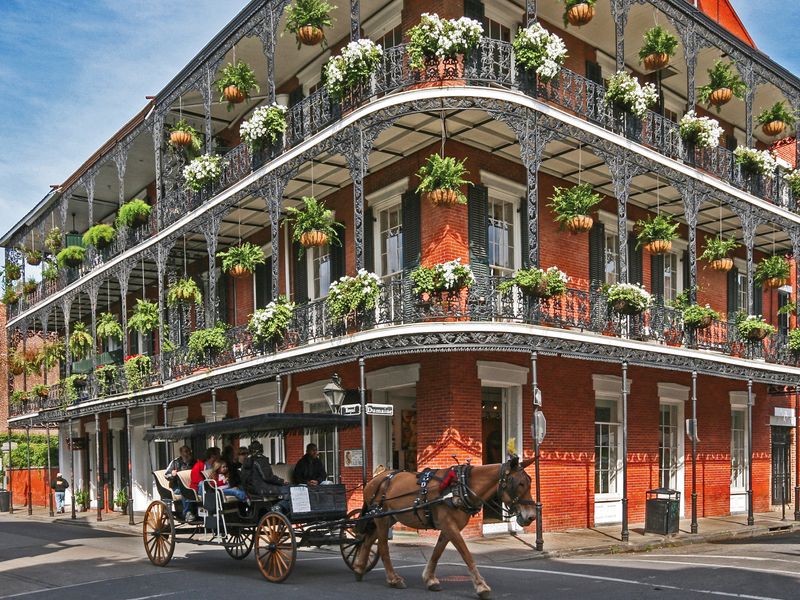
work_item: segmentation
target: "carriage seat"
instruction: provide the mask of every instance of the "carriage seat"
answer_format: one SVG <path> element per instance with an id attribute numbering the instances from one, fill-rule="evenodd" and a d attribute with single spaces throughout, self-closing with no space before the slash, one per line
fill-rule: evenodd
<path id="1" fill-rule="evenodd" d="M 174 502 L 182 500 L 182 495 L 175 492 L 172 487 L 163 470 L 157 470 L 152 472 L 156 481 L 156 485 L 162 500 L 170 499 Z"/>
<path id="2" fill-rule="evenodd" d="M 198 494 L 195 491 L 191 486 L 191 470 L 178 471 L 178 483 L 184 497 L 188 500 L 195 502 L 199 502 Z M 202 471 L 204 478 L 208 478 L 210 471 L 206 470 Z"/>
<path id="3" fill-rule="evenodd" d="M 277 463 L 272 466 L 273 474 L 278 477 L 282 478 L 282 479 L 290 484 L 294 482 L 293 475 L 294 469 L 294 465 L 285 463 Z"/>

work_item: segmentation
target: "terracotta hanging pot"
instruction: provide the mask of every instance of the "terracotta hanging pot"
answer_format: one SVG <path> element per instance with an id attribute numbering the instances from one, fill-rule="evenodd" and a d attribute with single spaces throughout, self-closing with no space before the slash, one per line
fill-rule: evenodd
<path id="1" fill-rule="evenodd" d="M 663 69 L 668 66 L 670 59 L 669 53 L 654 53 L 647 56 L 643 59 L 643 64 L 646 70 L 651 71 L 655 71 Z"/>
<path id="2" fill-rule="evenodd" d="M 329 239 L 327 234 L 318 230 L 311 230 L 301 234 L 300 241 L 301 245 L 307 248 L 312 247 L 320 247 L 326 245 Z"/>
<path id="3" fill-rule="evenodd" d="M 710 268 L 717 271 L 726 272 L 730 271 L 733 267 L 734 264 L 733 259 L 727 257 L 714 260 L 710 262 Z"/>
<path id="4" fill-rule="evenodd" d="M 709 99 L 709 103 L 713 105 L 718 107 L 728 103 L 733 97 L 733 91 L 729 88 L 720 88 L 711 92 Z"/>
<path id="5" fill-rule="evenodd" d="M 251 275 L 251 271 L 247 270 L 247 269 L 240 265 L 235 265 L 230 269 L 229 274 L 233 277 L 239 279 L 248 277 Z"/>
<path id="6" fill-rule="evenodd" d="M 544 281 L 539 281 L 536 285 L 530 286 L 522 286 L 522 291 L 527 295 L 531 297 L 545 299 L 552 297 L 548 290 L 547 285 Z"/>
<path id="7" fill-rule="evenodd" d="M 777 288 L 788 284 L 788 279 L 784 278 L 768 278 L 764 280 L 764 286 L 768 288 Z"/>
<path id="8" fill-rule="evenodd" d="M 39 396 L 41 398 L 47 398 L 49 395 L 49 390 L 37 390 L 37 396 Z"/>
<path id="9" fill-rule="evenodd" d="M 776 121 L 771 121 L 762 125 L 762 130 L 766 135 L 771 136 L 775 136 L 779 135 L 784 131 L 786 126 L 785 122 L 778 120 L 774 120 Z"/>
<path id="10" fill-rule="evenodd" d="M 584 3 L 570 7 L 567 11 L 567 19 L 569 23 L 575 26 L 581 26 L 587 24 L 593 19 L 595 12 L 594 7 Z"/>
<path id="11" fill-rule="evenodd" d="M 612 303 L 612 310 L 617 313 L 623 315 L 634 316 L 642 313 L 642 311 L 635 306 L 628 302 L 624 300 L 617 300 Z"/>
<path id="12" fill-rule="evenodd" d="M 191 134 L 185 131 L 172 131 L 170 135 L 170 141 L 173 145 L 178 146 L 189 146 L 192 142 L 192 138 Z"/>
<path id="13" fill-rule="evenodd" d="M 236 85 L 231 85 L 224 88 L 223 95 L 226 101 L 233 104 L 237 104 L 243 102 L 245 99 L 245 95 Z"/>
<path id="14" fill-rule="evenodd" d="M 645 249 L 651 254 L 659 255 L 660 254 L 665 254 L 671 251 L 672 247 L 672 242 L 665 240 L 654 240 L 643 245 Z"/>
<path id="15" fill-rule="evenodd" d="M 457 191 L 448 189 L 439 189 L 424 193 L 429 201 L 436 206 L 454 206 L 458 203 L 459 199 Z"/>
<path id="16" fill-rule="evenodd" d="M 694 325 L 694 328 L 698 330 L 705 329 L 711 326 L 713 322 L 713 317 L 709 315 L 703 316 L 700 322 Z"/>
<path id="17" fill-rule="evenodd" d="M 318 45 L 324 39 L 324 33 L 322 29 L 311 25 L 306 25 L 299 28 L 296 35 L 298 41 L 303 45 L 312 46 Z"/>
<path id="18" fill-rule="evenodd" d="M 760 341 L 766 338 L 767 334 L 767 330 L 763 328 L 759 328 L 748 331 L 747 338 L 752 341 Z"/>
<path id="19" fill-rule="evenodd" d="M 576 234 L 584 233 L 590 231 L 593 225 L 593 219 L 586 215 L 580 215 L 572 217 L 566 224 L 566 227 L 571 233 Z"/>

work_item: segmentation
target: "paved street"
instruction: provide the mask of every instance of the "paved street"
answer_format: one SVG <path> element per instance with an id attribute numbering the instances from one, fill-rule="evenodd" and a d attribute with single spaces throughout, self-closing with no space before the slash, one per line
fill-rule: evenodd
<path id="1" fill-rule="evenodd" d="M 357 583 L 338 555 L 327 551 L 299 552 L 297 567 L 287 582 L 278 587 L 263 580 L 251 555 L 241 563 L 230 559 L 222 548 L 178 543 L 174 559 L 167 568 L 152 567 L 145 557 L 140 537 L 57 523 L 45 523 L 1 516 L 0 521 L 0 598 L 21 597 L 30 598 L 143 600 L 149 598 L 181 598 L 250 597 L 255 594 L 278 593 L 286 597 L 353 598 L 398 598 L 432 594 L 424 590 L 420 577 L 428 547 L 394 547 L 395 564 L 408 582 L 408 591 L 387 589 L 380 566 L 361 583 Z M 531 559 L 521 551 L 517 560 L 496 562 L 489 553 L 477 557 L 484 576 L 492 587 L 496 598 L 579 598 L 583 600 L 617 598 L 643 598 L 676 599 L 722 597 L 761 599 L 797 599 L 800 586 L 800 533 L 656 550 L 650 553 L 606 555 L 558 559 Z M 447 550 L 438 573 L 444 589 L 436 598 L 473 598 L 472 587 L 463 564 L 452 550 Z"/>

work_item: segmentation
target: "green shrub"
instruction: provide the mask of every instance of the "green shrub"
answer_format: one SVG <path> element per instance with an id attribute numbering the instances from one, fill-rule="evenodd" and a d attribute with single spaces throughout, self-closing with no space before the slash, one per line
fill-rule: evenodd
<path id="1" fill-rule="evenodd" d="M 103 248 L 112 242 L 116 234 L 115 230 L 111 225 L 105 224 L 97 224 L 92 227 L 83 235 L 82 239 L 84 246 L 93 246 L 97 248 Z"/>
<path id="2" fill-rule="evenodd" d="M 118 212 L 116 220 L 117 226 L 131 227 L 144 223 L 149 219 L 152 209 L 148 203 L 140 199 L 134 199 L 121 206 Z"/>

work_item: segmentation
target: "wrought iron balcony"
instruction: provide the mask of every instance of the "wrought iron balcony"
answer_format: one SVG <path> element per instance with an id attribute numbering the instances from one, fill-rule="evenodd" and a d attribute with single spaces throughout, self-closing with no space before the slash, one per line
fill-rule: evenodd
<path id="1" fill-rule="evenodd" d="M 278 354 L 288 349 L 341 338 L 361 331 L 388 329 L 393 326 L 435 322 L 458 323 L 482 322 L 523 324 L 541 326 L 669 346 L 689 348 L 784 365 L 800 366 L 798 354 L 789 350 L 784 336 L 776 334 L 762 341 L 751 341 L 740 338 L 735 325 L 726 321 L 714 321 L 708 328 L 696 329 L 684 325 L 680 312 L 664 305 L 660 300 L 642 315 L 626 316 L 614 314 L 600 290 L 570 288 L 564 296 L 545 300 L 528 296 L 517 288 L 505 293 L 497 288 L 504 279 L 499 277 L 479 278 L 469 290 L 429 297 L 415 293 L 413 281 L 406 277 L 383 284 L 375 309 L 354 314 L 343 322 L 333 321 L 324 300 L 315 300 L 297 307 L 284 338 L 274 344 L 257 344 L 244 326 L 233 327 L 227 330 L 228 346 L 224 351 L 200 356 L 193 355 L 186 346 L 151 357 L 151 368 L 142 375 L 141 388 L 129 385 L 123 366 L 119 366 L 101 383 L 97 373 L 90 375 L 85 386 L 68 396 L 63 382 L 51 387 L 49 398 L 32 400 L 24 406 L 11 407 L 11 415 L 63 407 L 91 399 L 133 392 L 219 367 L 260 357 Z"/>

